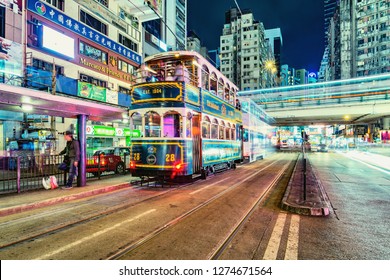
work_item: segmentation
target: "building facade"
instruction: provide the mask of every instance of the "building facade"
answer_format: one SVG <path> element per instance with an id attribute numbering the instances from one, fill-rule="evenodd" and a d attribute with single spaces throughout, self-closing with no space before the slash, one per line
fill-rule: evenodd
<path id="1" fill-rule="evenodd" d="M 127 109 L 131 102 L 129 93 L 132 85 L 137 82 L 135 72 L 139 68 L 144 56 L 167 50 L 166 38 L 173 18 L 175 27 L 186 28 L 186 1 L 153 1 L 133 0 L 131 4 L 126 0 L 55 0 L 28 0 L 22 1 L 6 0 L 0 2 L 0 39 L 2 43 L 0 51 L 0 83 L 19 87 L 28 91 L 35 90 L 69 98 L 65 106 L 72 104 L 76 108 L 79 102 L 90 102 L 91 111 L 95 107 L 112 109 L 113 112 L 121 112 L 121 118 L 110 118 L 99 121 L 90 118 L 86 124 L 87 148 L 128 144 L 127 133 Z M 54 140 L 53 131 L 63 131 L 77 127 L 78 118 L 74 115 L 70 118 L 57 115 L 37 115 L 22 111 L 7 111 L 5 103 L 0 106 L 0 150 L 5 150 L 11 140 L 19 141 L 25 133 L 25 128 L 39 125 L 40 131 L 47 131 Z M 186 40 L 185 32 L 179 32 L 178 28 L 173 30 L 174 38 L 171 42 L 172 48 L 183 45 Z M 31 139 L 32 144 L 39 144 L 44 137 L 39 137 L 34 134 Z M 71 115 L 64 106 L 62 115 Z M 60 148 L 63 143 L 56 143 Z M 84 117 L 90 113 L 85 111 Z M 173 11 L 172 15 L 166 14 Z M 62 108 L 56 108 L 57 112 Z"/>
<path id="2" fill-rule="evenodd" d="M 333 17 L 329 19 L 328 30 L 327 34 L 328 40 L 326 48 L 327 56 L 326 67 L 323 67 L 324 73 L 324 80 L 346 79 L 356 77 L 386 73 L 390 72 L 390 1 L 386 0 L 340 0 L 338 5 L 334 11 Z"/>
<path id="3" fill-rule="evenodd" d="M 233 8 L 225 13 L 225 22 L 220 40 L 221 72 L 238 86 L 242 90 L 251 90 L 263 88 L 270 86 L 271 81 L 270 76 L 265 67 L 266 61 L 270 60 L 274 61 L 274 56 L 270 57 L 269 49 L 265 37 L 265 32 L 263 24 L 255 19 L 250 10 L 240 10 Z"/>

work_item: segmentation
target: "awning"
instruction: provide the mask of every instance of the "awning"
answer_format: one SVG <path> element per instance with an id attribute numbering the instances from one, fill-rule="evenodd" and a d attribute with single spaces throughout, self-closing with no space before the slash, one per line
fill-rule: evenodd
<path id="1" fill-rule="evenodd" d="M 54 95 L 50 93 L 35 90 L 31 89 L 4 84 L 0 84 L 0 110 L 12 111 L 16 112 L 23 113 L 22 104 L 30 104 L 34 108 L 27 113 L 33 114 L 55 116 L 69 118 L 75 118 L 79 115 L 87 115 L 89 120 L 111 122 L 122 122 L 124 114 L 128 114 L 128 108 L 106 104 L 74 97 L 70 97 L 63 95 Z"/>

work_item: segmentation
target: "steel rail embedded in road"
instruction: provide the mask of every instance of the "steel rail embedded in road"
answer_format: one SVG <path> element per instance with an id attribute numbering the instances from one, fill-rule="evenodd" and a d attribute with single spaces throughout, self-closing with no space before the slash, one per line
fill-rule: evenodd
<path id="1" fill-rule="evenodd" d="M 283 167 L 261 196 L 257 199 L 245 214 L 238 222 L 236 226 L 234 226 L 232 230 L 229 234 L 221 244 L 208 258 L 210 260 L 217 260 L 223 253 L 236 235 L 257 208 L 260 203 L 263 202 L 264 199 L 271 189 L 278 183 L 284 172 L 285 172 L 289 165 L 289 163 L 288 163 L 283 166 Z"/>
<path id="2" fill-rule="evenodd" d="M 181 221 L 209 205 L 216 200 L 221 197 L 230 192 L 255 176 L 279 162 L 278 160 L 258 170 L 241 181 L 212 197 L 169 222 L 147 235 L 143 238 L 123 248 L 112 254 L 106 258 L 108 260 L 119 259 L 123 256 L 137 249 L 158 237 L 161 234 L 172 227 L 177 224 Z M 288 162 L 284 167 L 281 172 L 278 173 L 277 180 L 285 170 L 289 164 Z M 274 184 L 274 180 L 271 184 L 271 188 Z"/>

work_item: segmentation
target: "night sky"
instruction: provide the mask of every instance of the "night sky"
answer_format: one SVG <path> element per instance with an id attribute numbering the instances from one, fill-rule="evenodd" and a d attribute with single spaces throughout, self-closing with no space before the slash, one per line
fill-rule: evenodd
<path id="1" fill-rule="evenodd" d="M 263 23 L 265 29 L 281 28 L 283 44 L 282 51 L 282 64 L 287 64 L 292 68 L 299 69 L 305 68 L 310 72 L 318 72 L 324 49 L 324 0 L 236 0 L 241 10 L 247 9 L 251 9 L 254 15 L 254 19 Z M 188 20 L 187 25 L 188 30 L 194 30 L 196 34 L 200 37 L 202 44 L 210 50 L 215 49 L 219 46 L 219 37 L 222 33 L 223 25 L 225 22 L 225 12 L 232 7 L 236 7 L 234 0 L 188 0 Z"/>

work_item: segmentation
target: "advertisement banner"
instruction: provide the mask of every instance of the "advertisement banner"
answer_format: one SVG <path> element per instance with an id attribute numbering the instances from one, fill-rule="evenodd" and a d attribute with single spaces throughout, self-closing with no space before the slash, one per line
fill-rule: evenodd
<path id="1" fill-rule="evenodd" d="M 3 78 L 5 83 L 12 84 L 12 80 L 15 80 L 15 77 L 22 77 L 23 75 L 22 54 L 23 52 L 21 44 L 11 41 L 0 36 L 0 79 Z"/>
<path id="2" fill-rule="evenodd" d="M 107 98 L 106 97 L 106 88 L 101 87 L 88 83 L 78 81 L 78 96 L 85 98 L 86 98 L 103 102 L 106 102 Z"/>

